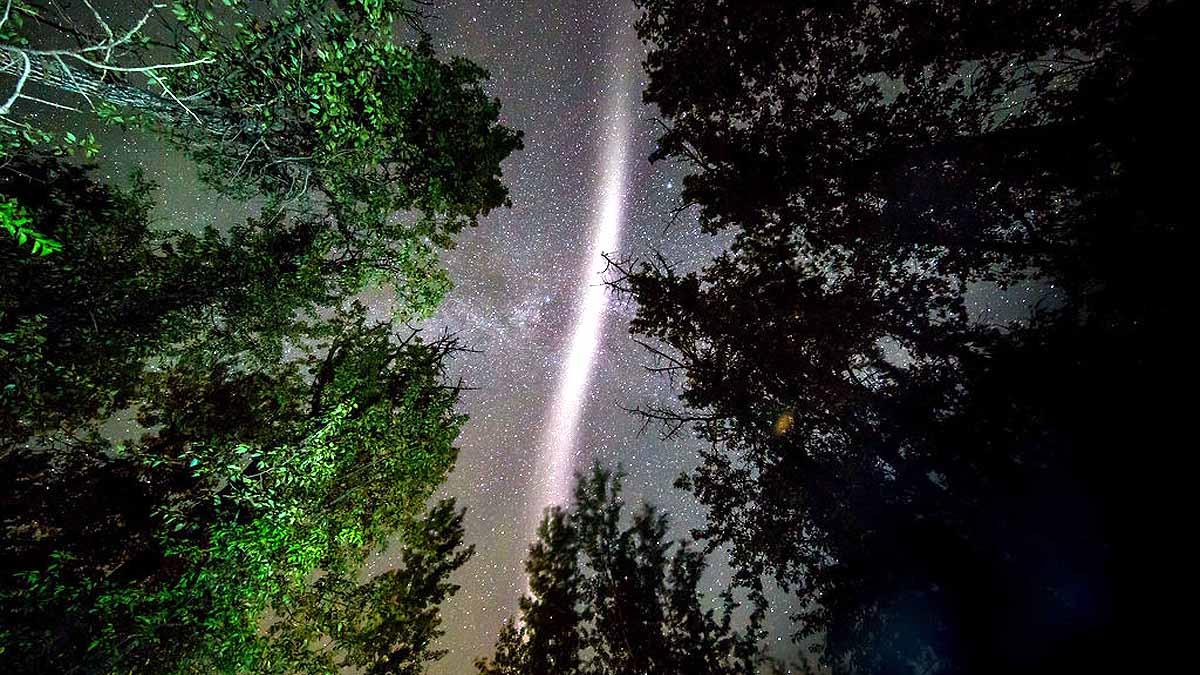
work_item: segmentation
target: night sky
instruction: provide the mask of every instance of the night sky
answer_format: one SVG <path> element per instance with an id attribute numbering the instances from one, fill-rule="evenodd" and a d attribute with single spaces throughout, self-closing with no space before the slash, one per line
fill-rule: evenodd
<path id="1" fill-rule="evenodd" d="M 503 122 L 525 132 L 525 150 L 514 155 L 504 167 L 514 206 L 495 213 L 463 237 L 446 258 L 456 285 L 430 330 L 447 328 L 480 353 L 461 356 L 455 367 L 468 386 L 479 388 L 464 395 L 461 407 L 471 418 L 461 435 L 458 467 L 443 491 L 467 507 L 467 539 L 477 547 L 476 555 L 456 576 L 463 589 L 443 608 L 448 633 L 442 645 L 452 652 L 432 668 L 433 673 L 468 673 L 473 659 L 489 653 L 503 620 L 514 613 L 525 582 L 522 564 L 538 513 L 548 499 L 562 494 L 571 470 L 586 468 L 593 460 L 625 466 L 627 503 L 648 499 L 670 512 L 678 537 L 703 521 L 698 505 L 670 487 L 675 477 L 695 462 L 695 442 L 685 437 L 663 442 L 653 429 L 639 435 L 641 423 L 621 408 L 673 400 L 670 382 L 644 371 L 651 358 L 627 336 L 633 307 L 610 296 L 600 315 L 594 363 L 582 395 L 577 425 L 571 425 L 558 394 L 570 362 L 573 337 L 586 304 L 597 309 L 596 238 L 619 199 L 618 256 L 644 255 L 655 247 L 683 267 L 697 266 L 720 250 L 719 242 L 699 232 L 694 221 L 686 219 L 665 230 L 678 197 L 682 165 L 648 163 L 658 131 L 652 121 L 655 111 L 641 104 L 643 51 L 632 26 L 637 13 L 627 0 L 489 0 L 438 3 L 431 26 L 443 52 L 464 54 L 492 72 L 491 91 L 503 100 Z M 549 457 L 556 445 L 570 464 Z"/>
<path id="2" fill-rule="evenodd" d="M 651 357 L 628 337 L 634 307 L 611 296 L 601 317 L 595 357 L 573 437 L 553 433 L 564 420 L 559 392 L 570 364 L 572 343 L 590 289 L 598 285 L 596 239 L 614 188 L 622 203 L 615 254 L 625 259 L 659 251 L 681 271 L 701 266 L 724 248 L 721 240 L 700 232 L 693 214 L 672 222 L 685 165 L 648 162 L 661 129 L 652 121 L 657 111 L 641 103 L 643 48 L 633 28 L 637 13 L 630 0 L 441 0 L 430 26 L 443 53 L 465 55 L 491 71 L 491 91 L 503 100 L 503 122 L 525 132 L 525 148 L 503 166 L 514 207 L 491 214 L 478 228 L 464 233 L 446 259 L 456 286 L 442 306 L 431 330 L 449 329 L 479 353 L 459 357 L 455 373 L 476 390 L 465 394 L 460 408 L 471 416 L 459 441 L 461 455 L 444 492 L 467 508 L 467 538 L 477 553 L 455 577 L 462 588 L 443 608 L 448 655 L 430 668 L 435 675 L 471 672 L 474 658 L 490 654 L 502 622 L 515 612 L 525 585 L 523 561 L 546 497 L 563 494 L 566 471 L 586 469 L 593 460 L 624 467 L 626 502 L 652 501 L 670 514 L 676 539 L 704 523 L 705 513 L 693 499 L 671 487 L 676 475 L 697 463 L 697 441 L 684 433 L 666 441 L 623 409 L 651 403 L 672 404 L 676 393 L 667 377 L 646 372 Z M 985 288 L 969 295 L 968 306 L 979 319 L 1003 323 L 1024 315 L 1037 289 L 1017 288 L 1003 294 Z M 772 656 L 795 657 L 786 616 L 793 610 L 781 593 L 774 593 L 769 623 Z M 728 579 L 728 568 L 718 552 L 711 557 L 710 591 L 719 593 Z M 546 472 L 555 443 L 565 444 L 570 463 Z M 612 163 L 621 149 L 624 180 L 614 187 Z M 623 149 L 620 130 L 629 126 Z"/>
<path id="3" fill-rule="evenodd" d="M 586 469 L 593 460 L 626 470 L 625 501 L 650 500 L 670 514 L 676 540 L 704 523 L 705 513 L 693 499 L 671 487 L 676 475 L 697 463 L 697 441 L 685 433 L 665 441 L 622 408 L 675 402 L 675 390 L 667 377 L 646 372 L 652 358 L 627 335 L 633 306 L 599 289 L 600 250 L 628 259 L 658 250 L 680 270 L 698 268 L 722 249 L 722 240 L 701 233 L 692 213 L 672 220 L 686 166 L 647 161 L 660 130 L 653 122 L 656 110 L 641 104 L 643 48 L 632 28 L 637 14 L 630 0 L 437 0 L 428 25 L 443 55 L 464 55 L 491 71 L 490 92 L 502 100 L 502 122 L 524 132 L 525 147 L 503 165 L 514 208 L 498 210 L 459 238 L 458 247 L 445 255 L 455 286 L 426 331 L 451 331 L 472 351 L 455 360 L 452 374 L 473 389 L 464 393 L 459 409 L 470 417 L 460 437 L 458 466 L 439 496 L 454 496 L 467 510 L 467 538 L 477 553 L 454 577 L 463 588 L 443 606 L 448 655 L 431 667 L 433 675 L 473 673 L 472 661 L 490 653 L 503 620 L 514 614 L 526 583 L 522 564 L 542 508 L 568 490 L 571 471 Z M 222 198 L 200 184 L 188 159 L 151 138 L 101 129 L 107 179 L 121 183 L 135 165 L 159 183 L 160 220 L 178 228 L 239 221 L 255 207 Z M 984 287 L 968 294 L 968 307 L 979 320 L 1002 323 L 1023 317 L 1047 289 L 1016 287 L 1005 293 Z M 781 593 L 773 593 L 771 655 L 785 658 L 796 654 L 787 641 L 790 608 Z M 719 552 L 710 558 L 709 590 L 715 595 L 727 583 L 729 571 Z M 370 571 L 381 572 L 398 561 L 390 554 L 373 559 Z M 588 314 L 597 321 L 594 336 L 575 338 Z M 119 1 L 102 4 L 116 20 L 131 9 Z M 57 120 L 67 129 L 85 120 Z M 377 308 L 385 313 L 384 294 L 378 294 Z M 111 428 L 110 433 L 133 433 L 137 430 Z"/>
<path id="4" fill-rule="evenodd" d="M 633 305 L 600 290 L 598 236 L 608 210 L 609 244 L 600 249 L 627 259 L 658 250 L 681 269 L 697 268 L 722 250 L 721 240 L 701 233 L 693 217 L 672 218 L 686 166 L 647 161 L 660 130 L 653 122 L 656 110 L 641 104 L 643 47 L 634 33 L 635 9 L 629 0 L 437 0 L 427 24 L 443 56 L 464 55 L 490 70 L 489 92 L 502 100 L 502 122 L 523 131 L 525 147 L 502 167 L 514 207 L 495 211 L 478 226 L 461 234 L 456 248 L 443 256 L 456 286 L 425 330 L 454 332 L 473 353 L 461 355 L 451 366 L 467 387 L 459 408 L 470 417 L 460 437 L 458 466 L 439 496 L 453 496 L 467 509 L 466 537 L 477 553 L 454 577 L 463 588 L 442 607 L 447 634 L 439 646 L 451 652 L 429 669 L 436 675 L 471 673 L 474 659 L 490 654 L 503 621 L 515 613 L 526 583 L 522 564 L 542 509 L 569 488 L 571 472 L 588 468 L 593 460 L 626 470 L 624 497 L 628 504 L 652 501 L 670 516 L 676 540 L 704 523 L 704 512 L 692 498 L 672 488 L 674 478 L 697 462 L 697 441 L 684 433 L 668 441 L 622 408 L 674 402 L 672 382 L 645 370 L 652 358 L 627 335 Z M 105 178 L 121 183 L 136 166 L 158 183 L 159 218 L 165 224 L 194 230 L 212 222 L 237 223 L 256 209 L 218 196 L 198 182 L 193 165 L 178 152 L 149 137 L 101 129 Z M 595 339 L 581 340 L 595 351 L 571 421 L 572 402 L 560 396 L 581 314 L 590 302 L 597 321 Z M 714 553 L 709 578 L 714 597 L 728 580 L 727 565 Z M 773 607 L 776 646 L 786 646 L 788 606 Z M 118 22 L 131 9 L 119 1 L 100 4 Z M 371 572 L 380 572 L 399 561 L 391 553 L 372 560 Z M 67 117 L 56 122 L 66 128 L 86 122 Z M 109 428 L 110 434 L 135 433 L 136 429 Z M 385 292 L 375 305 L 386 313 Z"/>
<path id="5" fill-rule="evenodd" d="M 476 554 L 453 578 L 462 588 L 442 607 L 447 655 L 428 669 L 435 675 L 472 673 L 475 658 L 489 656 L 504 620 L 515 614 L 526 585 L 523 563 L 543 508 L 566 499 L 572 472 L 586 470 L 593 461 L 626 471 L 624 499 L 630 505 L 649 500 L 670 516 L 675 540 L 705 523 L 706 513 L 693 498 L 671 487 L 677 476 L 697 464 L 699 441 L 686 432 L 665 440 L 626 408 L 675 405 L 677 388 L 666 376 L 647 372 L 653 357 L 631 339 L 627 328 L 635 308 L 603 287 L 603 252 L 629 261 L 658 251 L 681 272 L 701 267 L 723 249 L 725 239 L 700 233 L 694 212 L 673 218 L 686 165 L 647 161 L 662 130 L 653 120 L 658 111 L 642 103 L 644 49 L 633 30 L 637 13 L 631 0 L 433 0 L 427 25 L 443 57 L 465 56 L 490 71 L 489 92 L 502 101 L 502 123 L 524 132 L 524 147 L 502 165 L 513 208 L 498 210 L 459 236 L 456 248 L 442 255 L 455 286 L 424 330 L 431 334 L 451 332 L 471 351 L 454 357 L 450 373 L 467 387 L 458 406 L 469 418 L 458 440 L 458 465 L 437 497 L 451 496 L 466 510 L 466 539 Z M 194 229 L 210 223 L 234 224 L 255 210 L 253 205 L 222 198 L 200 185 L 190 161 L 154 140 L 109 128 L 100 132 L 105 178 L 120 184 L 136 166 L 161 186 L 156 196 L 164 225 Z M 1000 325 L 1026 318 L 1038 302 L 1058 302 L 1055 288 L 1028 282 L 1004 290 L 976 284 L 967 291 L 967 306 L 976 320 Z M 788 616 L 795 610 L 779 592 L 772 592 L 769 656 L 795 656 Z M 713 599 L 729 581 L 728 565 L 719 552 L 710 557 L 709 591 Z M 34 111 L 49 126 L 72 127 L 81 121 L 57 111 Z M 372 558 L 368 571 L 378 573 L 400 563 L 394 551 Z M 98 2 L 117 22 L 132 9 L 126 0 Z M 390 294 L 382 290 L 365 298 L 379 313 L 386 312 Z M 130 420 L 106 428 L 114 436 L 141 431 Z"/>

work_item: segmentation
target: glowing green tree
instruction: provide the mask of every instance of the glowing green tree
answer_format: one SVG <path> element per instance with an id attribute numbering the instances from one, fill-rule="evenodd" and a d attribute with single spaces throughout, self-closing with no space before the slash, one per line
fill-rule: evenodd
<path id="1" fill-rule="evenodd" d="M 450 342 L 424 343 L 413 335 L 399 341 L 388 324 L 368 325 L 359 310 L 339 317 L 339 334 L 303 361 L 271 372 L 239 372 L 191 359 L 151 374 L 139 421 L 148 431 L 140 439 L 114 444 L 93 435 L 45 452 L 9 447 L 0 458 L 11 485 L 3 513 L 5 566 L 20 573 L 0 588 L 4 601 L 4 661 L 19 671 L 37 664 L 98 670 L 174 671 L 329 672 L 341 664 L 421 663 L 437 655 L 428 646 L 437 633 L 436 607 L 453 589 L 445 577 L 470 556 L 461 546 L 461 517 L 448 502 L 422 517 L 427 499 L 450 471 L 456 454 L 453 443 L 463 418 L 453 410 L 459 389 L 444 382 L 442 360 L 455 346 Z M 404 567 L 362 584 L 356 577 L 368 554 L 381 548 L 398 536 Z"/>

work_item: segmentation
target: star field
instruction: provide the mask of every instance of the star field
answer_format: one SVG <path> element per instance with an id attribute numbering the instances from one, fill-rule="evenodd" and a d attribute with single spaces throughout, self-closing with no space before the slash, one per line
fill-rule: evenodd
<path id="1" fill-rule="evenodd" d="M 683 270 L 699 266 L 722 250 L 722 241 L 701 233 L 694 218 L 672 219 L 686 167 L 666 162 L 651 165 L 648 159 L 660 130 L 652 121 L 657 111 L 641 104 L 643 48 L 632 29 L 637 14 L 628 0 L 441 0 L 430 9 L 429 27 L 443 55 L 463 55 L 490 70 L 490 93 L 502 100 L 502 122 L 524 132 L 525 149 L 509 158 L 503 168 L 514 206 L 494 212 L 478 226 L 461 234 L 456 248 L 443 255 L 455 286 L 426 330 L 432 333 L 448 330 L 473 352 L 457 357 L 451 373 L 471 389 L 463 394 L 459 409 L 470 416 L 459 439 L 460 459 L 440 496 L 454 496 L 466 511 L 466 537 L 477 553 L 453 578 L 462 589 L 442 607 L 447 655 L 429 669 L 435 675 L 470 673 L 476 657 L 490 654 L 503 620 L 514 614 L 525 585 L 523 563 L 533 532 L 530 515 L 546 478 L 537 474 L 539 446 L 567 355 L 582 289 L 601 280 L 585 278 L 604 179 L 606 143 L 617 120 L 609 101 L 615 94 L 627 97 L 633 122 L 627 148 L 618 256 L 629 259 L 657 250 Z M 585 468 L 594 460 L 626 470 L 625 501 L 653 501 L 671 516 L 675 539 L 704 523 L 704 512 L 693 499 L 671 488 L 676 475 L 695 464 L 697 442 L 683 433 L 666 442 L 622 408 L 674 402 L 670 380 L 645 371 L 652 358 L 628 337 L 628 323 L 635 311 L 628 299 L 609 298 L 576 435 L 576 468 Z M 212 213 L 249 215 L 255 208 L 220 197 L 200 184 L 188 159 L 153 139 L 101 131 L 101 144 L 115 152 L 106 177 L 120 183 L 135 166 L 159 183 L 160 219 L 194 230 L 212 221 Z M 715 554 L 709 579 L 714 594 L 722 590 L 729 570 Z M 383 571 L 396 562 L 386 553 L 371 562 L 371 572 Z M 771 612 L 785 629 L 786 605 Z M 386 315 L 382 292 L 377 313 Z"/>
<path id="2" fill-rule="evenodd" d="M 644 255 L 656 248 L 683 266 L 698 265 L 720 250 L 720 242 L 700 233 L 691 219 L 664 229 L 677 202 L 683 166 L 648 163 L 658 131 L 652 120 L 655 111 L 640 104 L 642 47 L 633 31 L 634 10 L 628 2 L 498 1 L 439 4 L 431 27 L 445 53 L 462 53 L 490 70 L 492 92 L 503 100 L 503 121 L 525 132 L 525 148 L 504 165 L 514 208 L 497 212 L 464 236 L 446 258 L 456 284 L 433 324 L 453 332 L 478 353 L 460 356 L 454 369 L 473 390 L 463 395 L 462 410 L 471 416 L 461 436 L 458 465 L 444 491 L 467 508 L 467 537 L 477 552 L 455 579 L 463 588 L 443 609 L 448 634 L 441 645 L 452 652 L 432 668 L 433 673 L 468 673 L 475 657 L 489 653 L 503 620 L 514 613 L 524 585 L 523 560 L 533 532 L 527 515 L 544 482 L 537 472 L 539 444 L 566 355 L 583 283 L 600 283 L 584 276 L 603 179 L 606 132 L 617 123 L 609 98 L 622 94 L 632 97 L 633 126 L 628 148 L 620 244 L 616 253 L 622 257 Z M 577 431 L 578 469 L 595 460 L 626 468 L 626 501 L 652 500 L 671 514 L 678 538 L 703 521 L 699 506 L 671 488 L 674 478 L 694 462 L 695 448 L 687 438 L 663 442 L 652 430 L 640 435 L 641 422 L 621 409 L 674 399 L 669 381 L 645 371 L 651 357 L 629 339 L 627 329 L 634 308 L 615 297 L 607 304 L 598 348 Z M 624 77 L 630 92 L 614 92 Z"/>

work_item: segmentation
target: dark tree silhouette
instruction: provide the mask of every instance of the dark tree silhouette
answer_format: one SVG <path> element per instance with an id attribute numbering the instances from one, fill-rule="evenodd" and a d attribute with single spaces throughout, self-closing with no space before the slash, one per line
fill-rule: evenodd
<path id="1" fill-rule="evenodd" d="M 732 622 L 737 605 L 728 591 L 722 595 L 723 610 L 705 609 L 699 587 L 706 565 L 705 555 L 681 542 L 670 555 L 671 543 L 665 540 L 669 521 L 646 504 L 634 512 L 628 527 L 622 526 L 621 478 L 596 466 L 589 475 L 577 477 L 574 506 L 568 511 L 556 506 L 548 510 L 526 563 L 531 593 L 522 598 L 520 623 L 509 621 L 501 632 L 493 658 L 476 661 L 482 675 L 548 675 L 645 673 L 654 675 L 755 673 L 764 660 L 756 644 L 761 638 L 762 602 L 752 590 L 755 606 L 743 631 L 734 630 Z"/>
<path id="2" fill-rule="evenodd" d="M 666 117 L 656 159 L 676 158 L 692 165 L 682 195 L 709 231 L 732 230 L 731 249 L 699 273 L 679 274 L 666 263 L 626 265 L 621 287 L 640 301 L 632 329 L 681 380 L 682 410 L 646 410 L 675 431 L 689 425 L 711 443 L 697 469 L 680 480 L 710 508 L 710 522 L 698 535 L 713 545 L 729 543 L 745 580 L 768 571 L 799 596 L 799 634 L 823 636 L 825 664 L 840 672 L 1020 672 L 1113 667 L 1109 643 L 1136 630 L 1123 620 L 1146 608 L 1133 574 L 1147 553 L 1162 548 L 1176 491 L 1150 489 L 1171 469 L 1181 403 L 1170 394 L 1172 364 L 1184 346 L 1173 314 L 1185 305 L 1184 191 L 1177 165 L 1185 117 L 1172 102 L 1185 49 L 1181 3 L 1104 1 L 885 3 L 764 2 L 750 3 L 641 0 L 640 34 L 649 44 L 647 97 Z M 1011 324 L 991 321 L 973 297 L 997 304 L 1018 285 L 1047 297 Z M 1147 454 L 1134 462 L 1123 456 L 1133 447 Z"/>

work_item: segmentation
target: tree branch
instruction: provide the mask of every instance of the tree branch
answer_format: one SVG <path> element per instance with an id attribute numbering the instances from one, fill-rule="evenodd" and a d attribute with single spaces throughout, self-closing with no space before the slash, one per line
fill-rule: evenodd
<path id="1" fill-rule="evenodd" d="M 21 95 L 32 69 L 32 64 L 27 54 L 22 53 L 23 65 L 23 69 L 18 79 L 11 95 L 3 105 L 0 105 L 0 115 L 8 115 L 12 105 Z"/>

